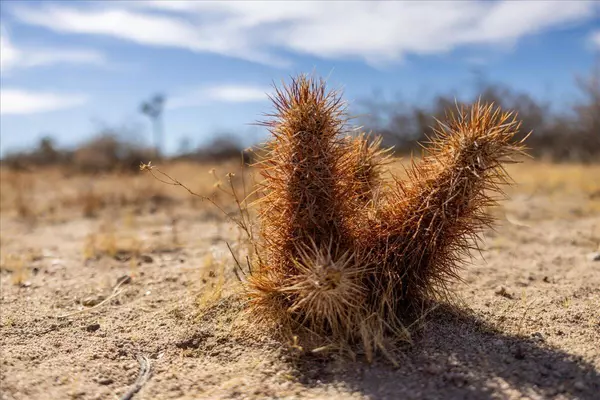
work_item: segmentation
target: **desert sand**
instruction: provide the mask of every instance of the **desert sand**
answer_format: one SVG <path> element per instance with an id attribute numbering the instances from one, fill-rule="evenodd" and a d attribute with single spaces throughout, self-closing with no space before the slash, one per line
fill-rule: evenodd
<path id="1" fill-rule="evenodd" d="M 441 304 L 414 327 L 411 341 L 397 350 L 398 367 L 380 355 L 369 365 L 360 354 L 353 360 L 335 355 L 306 354 L 289 343 L 275 341 L 265 331 L 246 336 L 234 328 L 243 307 L 233 294 L 240 290 L 226 242 L 235 247 L 239 236 L 230 222 L 209 204 L 199 201 L 180 188 L 159 183 L 146 174 L 124 176 L 107 174 L 93 178 L 51 171 L 18 174 L 2 170 L 1 256 L 0 399 L 267 399 L 389 399 L 412 398 L 443 399 L 489 398 L 508 399 L 595 399 L 600 391 L 600 180 L 599 166 L 558 165 L 529 161 L 508 169 L 517 183 L 508 190 L 509 199 L 492 212 L 499 218 L 495 231 L 486 231 L 481 251 L 463 270 L 464 281 L 454 284 L 460 301 L 453 305 Z M 163 169 L 201 193 L 215 192 L 206 165 L 166 165 Z M 235 165 L 215 166 L 221 174 L 234 169 Z"/>

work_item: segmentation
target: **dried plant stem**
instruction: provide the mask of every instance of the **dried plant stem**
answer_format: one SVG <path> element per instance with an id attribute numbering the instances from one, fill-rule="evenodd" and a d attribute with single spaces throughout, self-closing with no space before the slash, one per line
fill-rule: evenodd
<path id="1" fill-rule="evenodd" d="M 113 289 L 112 293 L 105 299 L 99 303 L 91 307 L 58 316 L 57 317 L 58 319 L 62 319 L 70 317 L 76 315 L 91 311 L 100 307 L 107 303 L 119 295 L 124 291 L 119 289 L 123 283 L 124 284 L 125 280 L 122 280 L 117 283 Z"/>
<path id="2" fill-rule="evenodd" d="M 141 354 L 137 354 L 136 357 L 137 360 L 140 365 L 140 369 L 137 380 L 132 387 L 119 398 L 119 400 L 130 400 L 140 391 L 143 386 L 149 379 L 151 374 L 151 363 L 148 357 Z"/>

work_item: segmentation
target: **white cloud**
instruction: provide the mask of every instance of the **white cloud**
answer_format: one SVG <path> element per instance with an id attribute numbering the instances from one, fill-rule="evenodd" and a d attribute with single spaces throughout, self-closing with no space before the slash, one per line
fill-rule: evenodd
<path id="1" fill-rule="evenodd" d="M 261 2 L 197 1 L 147 1 L 94 3 L 83 6 L 16 7 L 12 12 L 20 21 L 62 32 L 112 36 L 145 45 L 173 47 L 199 52 L 210 52 L 273 65 L 286 65 L 286 60 L 278 55 L 282 51 L 307 54 L 325 58 L 357 58 L 373 64 L 398 61 L 409 54 L 436 54 L 451 51 L 461 46 L 514 44 L 524 37 L 593 18 L 599 3 L 587 1 L 560 2 L 539 0 L 527 1 L 462 1 L 304 2 L 274 1 Z"/>
<path id="2" fill-rule="evenodd" d="M 600 30 L 595 30 L 590 36 L 590 40 L 592 44 L 596 49 L 600 50 Z"/>
<path id="3" fill-rule="evenodd" d="M 0 68 L 4 73 L 4 71 L 17 63 L 19 58 L 19 53 L 17 49 L 13 46 L 8 37 L 4 29 L 0 28 Z"/>
<path id="4" fill-rule="evenodd" d="M 167 100 L 167 108 L 174 109 L 200 106 L 209 103 L 219 102 L 224 103 L 244 103 L 262 101 L 267 100 L 267 93 L 271 92 L 270 88 L 261 87 L 249 85 L 225 84 L 197 89 L 174 97 Z"/>
<path id="5" fill-rule="evenodd" d="M 47 92 L 40 92 L 18 89 L 8 89 L 2 88 L 0 91 L 0 114 L 5 115 L 19 115 L 40 113 L 75 107 L 84 104 L 87 100 L 86 96 L 78 94 L 59 94 Z"/>
<path id="6" fill-rule="evenodd" d="M 103 65 L 106 61 L 104 55 L 98 52 L 84 49 L 58 49 L 34 47 L 18 48 L 14 45 L 5 28 L 0 26 L 0 68 L 3 75 L 14 69 L 35 67 L 62 63 Z"/>
<path id="7" fill-rule="evenodd" d="M 23 22 L 61 32 L 102 35 L 110 36 L 146 45 L 179 48 L 200 52 L 209 52 L 233 56 L 256 62 L 278 65 L 285 65 L 284 61 L 280 58 L 262 51 L 255 47 L 238 32 L 229 31 L 226 26 L 216 27 L 214 23 L 200 24 L 191 22 L 183 16 L 170 16 L 144 12 L 136 9 L 132 10 L 130 4 L 120 8 L 113 6 L 106 9 L 95 8 L 86 10 L 54 6 L 43 9 L 37 8 L 21 8 L 15 9 L 15 16 Z"/>

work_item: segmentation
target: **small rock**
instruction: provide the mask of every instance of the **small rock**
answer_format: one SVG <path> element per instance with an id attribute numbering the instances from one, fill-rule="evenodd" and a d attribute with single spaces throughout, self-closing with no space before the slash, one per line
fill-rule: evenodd
<path id="1" fill-rule="evenodd" d="M 546 276 L 543 278 L 543 282 L 548 283 L 550 283 L 550 280 L 548 276 Z"/>
<path id="2" fill-rule="evenodd" d="M 25 288 L 29 287 L 31 286 L 31 282 L 29 281 L 23 281 L 25 282 L 21 282 L 20 287 Z"/>
<path id="3" fill-rule="evenodd" d="M 574 388 L 577 390 L 582 391 L 586 389 L 586 388 L 585 384 L 581 381 L 576 381 L 574 384 Z"/>
<path id="4" fill-rule="evenodd" d="M 518 345 L 515 349 L 514 354 L 513 352 L 514 357 L 518 360 L 523 360 L 525 357 L 525 351 L 523 347 L 523 346 Z"/>
<path id="5" fill-rule="evenodd" d="M 83 390 L 72 390 L 67 393 L 69 397 L 75 399 L 82 398 L 86 396 L 87 392 Z"/>
<path id="6" fill-rule="evenodd" d="M 53 259 L 51 263 L 51 267 L 61 267 L 63 266 L 62 261 L 61 259 L 57 258 L 55 259 Z"/>
<path id="7" fill-rule="evenodd" d="M 95 323 L 87 326 L 86 329 L 87 332 L 94 332 L 100 329 L 100 324 Z"/>
<path id="8" fill-rule="evenodd" d="M 126 284 L 132 283 L 131 282 L 132 280 L 131 276 L 127 275 L 124 275 L 117 279 L 117 285 Z"/>
<path id="9" fill-rule="evenodd" d="M 521 287 L 525 287 L 529 286 L 529 281 L 521 280 L 520 279 L 517 283 L 517 285 Z"/>
<path id="10" fill-rule="evenodd" d="M 90 296 L 82 300 L 82 305 L 86 306 L 87 307 L 92 307 L 97 305 L 103 301 L 105 300 L 105 296 L 99 295 L 95 296 Z"/>
<path id="11" fill-rule="evenodd" d="M 513 296 L 505 287 L 501 286 L 500 286 L 496 289 L 495 294 L 501 296 L 502 296 L 509 299 L 513 299 Z"/>
<path id="12" fill-rule="evenodd" d="M 128 261 L 131 259 L 131 254 L 125 251 L 118 251 L 114 256 L 114 258 L 115 260 L 123 262 Z"/>
<path id="13" fill-rule="evenodd" d="M 109 378 L 100 378 L 97 380 L 98 384 L 103 385 L 109 385 L 113 383 L 114 381 L 113 379 Z"/>
<path id="14" fill-rule="evenodd" d="M 596 253 L 592 253 L 588 254 L 588 259 L 591 261 L 600 261 L 600 252 L 594 252 Z"/>
<path id="15" fill-rule="evenodd" d="M 540 341 L 544 341 L 544 337 L 543 337 L 542 333 L 538 332 L 536 332 L 531 335 L 533 339 Z"/>
<path id="16" fill-rule="evenodd" d="M 153 263 L 154 260 L 153 259 L 151 256 L 145 254 L 140 256 L 140 260 L 144 263 Z"/>

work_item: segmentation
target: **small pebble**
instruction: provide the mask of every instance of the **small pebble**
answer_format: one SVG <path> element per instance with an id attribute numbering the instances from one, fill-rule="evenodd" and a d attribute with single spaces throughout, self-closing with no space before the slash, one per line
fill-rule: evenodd
<path id="1" fill-rule="evenodd" d="M 594 252 L 596 253 L 592 253 L 588 254 L 588 259 L 591 261 L 600 261 L 600 252 Z"/>
<path id="2" fill-rule="evenodd" d="M 126 252 L 124 252 L 120 251 L 122 252 L 117 252 L 117 254 L 115 254 L 113 258 L 118 261 L 119 261 L 123 262 L 128 261 L 131 259 L 131 255 Z"/>
<path id="3" fill-rule="evenodd" d="M 131 283 L 132 279 L 129 275 L 124 275 L 117 279 L 117 285 L 123 284 L 127 284 Z"/>
<path id="4" fill-rule="evenodd" d="M 533 339 L 540 341 L 544 341 L 544 338 L 543 336 L 540 332 L 536 332 L 531 335 Z"/>
<path id="5" fill-rule="evenodd" d="M 500 286 L 496 289 L 495 294 L 501 296 L 502 296 L 509 299 L 513 299 L 513 296 L 505 287 L 501 286 Z"/>
<path id="6" fill-rule="evenodd" d="M 105 296 L 97 295 L 99 296 L 90 296 L 82 300 L 82 305 L 83 305 L 87 307 L 92 307 L 97 305 L 103 301 L 104 299 L 105 301 Z"/>
<path id="7" fill-rule="evenodd" d="M 113 379 L 109 378 L 101 378 L 99 379 L 98 380 L 98 384 L 103 385 L 109 385 L 113 383 L 114 381 Z"/>
<path id="8" fill-rule="evenodd" d="M 86 329 L 86 331 L 90 332 L 94 332 L 100 329 L 100 324 L 99 324 L 95 323 L 97 324 L 92 324 L 87 326 Z"/>

